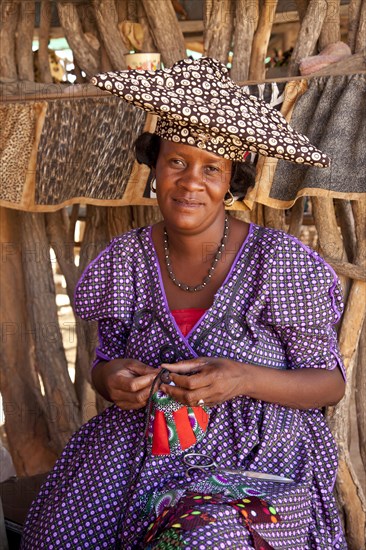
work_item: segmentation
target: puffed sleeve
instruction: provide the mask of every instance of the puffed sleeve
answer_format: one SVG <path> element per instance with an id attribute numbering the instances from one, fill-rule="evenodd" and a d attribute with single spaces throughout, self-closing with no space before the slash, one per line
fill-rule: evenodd
<path id="1" fill-rule="evenodd" d="M 266 322 L 271 324 L 281 339 L 285 348 L 289 368 L 322 368 L 331 370 L 339 366 L 345 378 L 345 372 L 342 359 L 339 350 L 334 326 L 340 319 L 343 309 L 341 285 L 335 272 L 318 254 L 293 237 L 282 233 L 282 237 L 277 244 L 271 263 L 268 299 L 266 311 Z"/>
<path id="2" fill-rule="evenodd" d="M 98 332 L 99 344 L 96 350 L 96 359 L 95 363 L 101 360 L 109 360 L 124 356 L 126 344 L 132 321 L 134 297 L 134 284 L 133 271 L 128 237 L 123 236 L 113 240 L 109 246 L 87 267 L 78 283 L 75 294 L 75 310 L 78 316 L 85 320 L 93 320 L 98 321 Z"/>

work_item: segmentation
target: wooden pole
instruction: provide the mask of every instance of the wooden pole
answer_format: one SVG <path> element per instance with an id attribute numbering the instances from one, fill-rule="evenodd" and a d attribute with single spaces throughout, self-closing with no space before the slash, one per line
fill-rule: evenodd
<path id="1" fill-rule="evenodd" d="M 295 0 L 295 2 L 299 16 L 300 22 L 302 22 L 306 14 L 307 8 L 308 8 L 309 0 Z"/>
<path id="2" fill-rule="evenodd" d="M 79 67 L 90 77 L 98 72 L 99 66 L 98 54 L 95 51 L 84 36 L 76 5 L 71 2 L 57 2 L 57 7 L 60 21 L 64 31 L 67 40 L 73 52 L 74 57 Z"/>
<path id="3" fill-rule="evenodd" d="M 142 0 L 147 16 L 152 36 L 159 52 L 161 53 L 163 63 L 168 68 L 175 62 L 186 57 L 186 50 L 182 31 L 179 26 L 178 21 L 172 3 L 165 0 Z"/>
<path id="4" fill-rule="evenodd" d="M 366 367 L 365 363 L 366 351 L 366 320 L 364 322 L 360 337 L 358 360 L 356 371 L 355 382 L 356 391 L 355 396 L 357 423 L 360 447 L 360 454 L 364 469 L 366 470 L 366 408 L 365 404 L 366 386 Z"/>
<path id="5" fill-rule="evenodd" d="M 349 261 L 352 262 L 354 261 L 356 252 L 356 246 L 355 225 L 353 216 L 352 207 L 350 201 L 342 199 L 335 199 L 334 202 L 337 220 L 340 227 L 345 248 Z"/>
<path id="6" fill-rule="evenodd" d="M 360 450 L 361 458 L 366 470 L 366 404 L 365 400 L 366 390 L 366 320 L 365 318 L 361 332 L 359 353 L 355 379 L 356 397 L 356 404 L 357 420 L 359 432 Z M 357 242 L 357 252 L 355 260 L 366 272 L 366 198 L 359 201 L 353 201 L 352 204 L 355 221 L 355 230 Z M 366 293 L 366 286 L 363 287 L 363 304 L 365 309 Z"/>
<path id="7" fill-rule="evenodd" d="M 306 13 L 303 19 L 298 37 L 292 56 L 289 68 L 289 74 L 294 75 L 298 74 L 299 64 L 302 59 L 313 54 L 320 34 L 327 11 L 327 0 L 310 0 Z"/>
<path id="8" fill-rule="evenodd" d="M 19 3 L 15 0 L 12 0 L 1 3 L 1 15 L 0 38 L 1 53 L 0 58 L 0 78 L 17 79 L 17 73 L 15 51 L 15 33 L 18 21 L 19 7 Z"/>
<path id="9" fill-rule="evenodd" d="M 254 0 L 250 2 L 243 0 L 236 0 L 235 26 L 234 41 L 234 49 L 231 73 L 231 78 L 235 81 L 247 81 L 248 79 L 251 53 L 253 38 L 257 27 L 259 14 L 259 4 L 258 0 Z"/>
<path id="10" fill-rule="evenodd" d="M 22 267 L 22 257 L 26 251 L 22 248 L 21 233 L 21 212 L 0 207 L 1 270 L 0 285 L 0 297 L 3 320 L 0 344 L 0 386 L 5 416 L 5 430 L 9 447 L 17 474 L 21 476 L 32 475 L 47 471 L 52 467 L 57 457 L 57 449 L 52 446 L 52 439 L 46 418 L 48 412 L 45 408 L 34 363 L 34 348 L 35 344 L 26 307 L 26 291 Z"/>
<path id="11" fill-rule="evenodd" d="M 203 19 L 204 31 L 209 25 L 209 21 L 210 21 L 214 3 L 214 0 L 204 0 L 203 9 Z"/>
<path id="12" fill-rule="evenodd" d="M 360 281 L 366 281 L 366 272 L 364 267 L 353 264 L 348 262 L 338 261 L 331 257 L 324 256 L 324 258 L 327 262 L 336 272 L 340 276 L 345 276 L 343 277 Z"/>
<path id="13" fill-rule="evenodd" d="M 113 68 L 116 70 L 122 70 L 127 68 L 124 56 L 129 52 L 123 42 L 118 26 L 118 16 L 114 0 L 93 0 L 93 4 L 100 35 Z"/>
<path id="14" fill-rule="evenodd" d="M 328 417 L 339 448 L 340 455 L 339 464 L 339 471 L 336 486 L 340 505 L 345 517 L 346 534 L 349 550 L 357 550 L 364 545 L 366 504 L 364 494 L 351 464 L 348 445 L 349 439 L 349 424 L 348 420 L 351 399 L 354 393 L 353 373 L 357 360 L 357 349 L 359 344 L 361 331 L 366 318 L 366 307 L 365 303 L 366 289 L 366 282 L 357 280 L 352 282 L 339 334 L 339 346 L 346 368 L 349 382 L 346 392 L 346 396 L 338 406 L 328 412 Z M 366 206 L 366 200 L 354 201 L 353 206 L 357 247 L 357 252 L 355 260 L 357 264 L 364 268 L 366 264 L 366 228 L 365 224 Z M 356 414 L 365 414 L 365 404 L 363 402 Z M 325 211 L 324 217 L 328 216 Z"/>
<path id="15" fill-rule="evenodd" d="M 343 241 L 338 229 L 338 225 L 333 204 L 333 199 L 314 197 L 311 198 L 313 209 L 313 213 L 316 227 L 318 234 L 320 247 L 323 255 L 341 261 L 347 261 L 347 257 Z"/>
<path id="16" fill-rule="evenodd" d="M 326 14 L 321 31 L 319 38 L 319 51 L 323 50 L 327 45 L 340 41 L 341 37 L 340 28 L 340 0 L 327 0 L 327 7 Z"/>
<path id="17" fill-rule="evenodd" d="M 225 64 L 228 62 L 228 56 L 231 46 L 233 34 L 235 3 L 231 0 L 217 0 L 211 7 L 209 18 L 204 29 L 204 55 L 215 58 Z"/>
<path id="18" fill-rule="evenodd" d="M 107 219 L 108 237 L 111 239 L 128 231 L 133 228 L 133 212 L 131 206 L 122 206 L 120 207 L 114 207 L 108 208 L 107 213 Z"/>
<path id="19" fill-rule="evenodd" d="M 42 0 L 40 10 L 39 42 L 38 55 L 38 62 L 40 77 L 40 81 L 46 83 L 52 83 L 52 77 L 50 69 L 48 48 L 51 23 L 51 4 L 50 0 Z"/>
<path id="20" fill-rule="evenodd" d="M 117 12 L 118 22 L 121 22 L 128 19 L 128 5 L 126 0 L 115 0 L 116 8 Z"/>
<path id="21" fill-rule="evenodd" d="M 77 281 L 79 277 L 77 268 L 74 261 L 74 239 L 69 239 L 68 220 L 65 209 L 52 213 L 46 214 L 46 230 L 50 244 L 55 252 L 58 263 L 66 281 L 67 293 L 69 297 L 70 303 L 74 309 L 74 297 Z M 86 333 L 84 329 L 85 325 L 81 320 L 77 320 L 73 326 L 69 326 L 67 332 L 72 339 L 76 338 L 77 348 L 75 366 L 75 381 L 74 385 L 81 415 L 81 422 L 85 422 L 94 414 L 96 414 L 95 401 L 95 395 L 90 384 L 90 368 L 92 361 L 85 337 Z"/>
<path id="22" fill-rule="evenodd" d="M 355 44 L 355 53 L 361 52 L 366 53 L 366 3 L 365 1 L 361 3 L 360 13 L 358 27 Z"/>
<path id="23" fill-rule="evenodd" d="M 305 201 L 305 197 L 299 197 L 296 201 L 291 210 L 290 220 L 288 232 L 298 238 L 300 237 L 304 211 Z"/>
<path id="24" fill-rule="evenodd" d="M 87 209 L 84 234 L 80 252 L 80 260 L 78 272 L 78 279 L 80 277 L 87 266 L 108 244 L 110 239 L 108 232 L 108 213 L 111 208 L 105 207 L 95 207 L 88 204 Z M 98 343 L 97 326 L 96 322 L 91 323 L 77 319 L 76 323 L 78 340 L 77 357 L 75 376 L 76 376 L 75 383 L 79 390 L 84 392 L 83 403 L 87 402 L 90 386 L 85 382 L 90 381 L 90 367 L 95 356 L 95 349 Z M 88 415 L 93 408 L 96 401 L 98 413 L 105 408 L 105 401 L 97 396 L 93 395 L 90 399 L 92 406 L 82 410 L 83 420 Z M 84 348 L 86 348 L 89 359 L 84 361 L 78 354 L 85 354 Z M 83 371 L 82 368 L 88 361 L 87 372 Z"/>
<path id="25" fill-rule="evenodd" d="M 137 22 L 137 0 L 127 0 L 127 19 L 133 22 Z"/>
<path id="26" fill-rule="evenodd" d="M 285 214 L 284 210 L 277 209 L 266 206 L 264 206 L 264 216 L 265 226 L 280 230 L 285 230 Z"/>
<path id="27" fill-rule="evenodd" d="M 23 266 L 27 295 L 26 303 L 31 327 L 34 335 L 36 367 L 42 378 L 47 406 L 49 413 L 47 420 L 54 443 L 59 453 L 63 449 L 72 434 L 80 426 L 79 406 L 73 385 L 69 376 L 67 366 L 57 314 L 55 299 L 55 290 L 50 260 L 49 243 L 46 235 L 44 214 L 21 212 L 21 219 L 23 258 Z"/>
<path id="28" fill-rule="evenodd" d="M 362 496 L 362 490 L 359 484 L 348 452 L 340 453 L 338 468 L 338 476 L 336 486 L 336 492 L 340 503 L 345 512 L 346 517 L 345 522 L 346 526 L 345 530 L 348 550 L 359 550 L 364 548 L 365 536 L 365 516 L 366 510 L 364 498 Z M 345 415 L 342 422 L 346 417 L 346 411 L 343 411 Z"/>
<path id="29" fill-rule="evenodd" d="M 140 0 L 137 7 L 137 14 L 138 22 L 141 26 L 143 30 L 143 37 L 142 52 L 156 52 L 157 50 L 153 37 L 151 33 L 146 12 L 141 0 Z"/>
<path id="30" fill-rule="evenodd" d="M 16 40 L 16 54 L 19 79 L 24 80 L 34 81 L 34 67 L 32 47 L 35 13 L 35 1 L 28 1 L 24 2 L 20 2 L 20 13 L 17 27 Z"/>
<path id="31" fill-rule="evenodd" d="M 52 444 L 52 432 L 49 428 L 48 419 L 49 412 L 45 408 L 44 400 L 42 396 L 34 359 L 35 341 L 26 306 L 26 284 L 23 272 L 23 259 L 25 251 L 23 246 L 21 233 L 22 213 L 0 207 L 0 235 L 3 252 L 0 283 L 1 305 L 4 316 L 3 333 L 0 342 L 0 385 L 5 415 L 5 428 L 12 457 L 18 475 L 33 475 L 50 469 L 56 459 L 59 447 Z M 1 52 L 0 61 L 1 76 L 7 78 L 17 78 L 14 49 L 15 41 L 15 31 L 18 19 L 19 6 L 17 1 L 2 2 L 1 8 L 2 22 L 0 33 L 1 45 L 6 50 Z"/>
<path id="32" fill-rule="evenodd" d="M 360 18 L 360 13 L 362 0 L 350 0 L 348 11 L 348 44 L 350 48 L 353 53 L 355 52 L 357 32 L 358 30 L 358 26 Z"/>
<path id="33" fill-rule="evenodd" d="M 267 53 L 269 41 L 271 33 L 277 5 L 277 0 L 264 0 L 261 6 L 258 24 L 253 40 L 251 54 L 249 74 L 249 80 L 260 80 L 265 78 L 266 69 L 265 66 L 265 60 Z"/>

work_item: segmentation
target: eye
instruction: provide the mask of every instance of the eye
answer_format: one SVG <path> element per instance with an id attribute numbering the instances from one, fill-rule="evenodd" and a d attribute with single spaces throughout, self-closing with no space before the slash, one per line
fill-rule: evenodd
<path id="1" fill-rule="evenodd" d="M 181 159 L 177 158 L 173 158 L 168 162 L 174 167 L 184 167 L 185 165 L 184 161 Z"/>
<path id="2" fill-rule="evenodd" d="M 213 165 L 206 165 L 204 169 L 205 173 L 209 175 L 215 175 L 221 173 L 221 170 L 219 166 Z"/>

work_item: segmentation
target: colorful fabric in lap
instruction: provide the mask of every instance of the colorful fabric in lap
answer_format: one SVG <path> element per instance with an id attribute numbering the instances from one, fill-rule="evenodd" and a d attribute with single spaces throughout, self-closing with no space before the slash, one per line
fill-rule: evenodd
<path id="1" fill-rule="evenodd" d="M 277 523 L 281 520 L 275 508 L 264 500 L 255 496 L 250 496 L 234 500 L 228 500 L 228 496 L 220 493 L 211 495 L 192 492 L 187 492 L 185 496 L 180 499 L 178 503 L 170 507 L 166 507 L 154 522 L 150 524 L 144 541 L 148 548 L 154 549 L 173 548 L 180 548 L 184 547 L 183 537 L 179 535 L 181 531 L 190 531 L 217 521 L 213 515 L 204 510 L 205 505 L 229 505 L 239 512 L 243 519 L 245 527 L 249 530 L 252 536 L 255 550 L 273 550 L 272 546 L 267 543 L 255 530 L 254 525 L 261 523 Z"/>
<path id="2" fill-rule="evenodd" d="M 153 407 L 151 412 L 148 433 L 148 446 L 153 455 L 163 455 L 178 454 L 194 445 L 203 438 L 208 425 L 209 415 L 208 409 L 203 407 L 185 407 L 168 396 L 159 390 L 153 395 L 152 402 Z"/>

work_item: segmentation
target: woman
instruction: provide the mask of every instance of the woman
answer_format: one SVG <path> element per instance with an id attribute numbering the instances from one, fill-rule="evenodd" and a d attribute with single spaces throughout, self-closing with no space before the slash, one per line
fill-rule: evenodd
<path id="1" fill-rule="evenodd" d="M 346 548 L 332 494 L 337 465 L 337 451 L 320 409 L 340 401 L 344 391 L 343 371 L 333 328 L 341 313 L 341 292 L 335 273 L 316 253 L 285 233 L 242 222 L 225 214 L 224 201 L 247 150 L 266 152 L 290 160 L 327 165 L 327 158 L 289 128 L 279 115 L 254 98 L 242 97 L 224 67 L 211 59 L 185 60 L 155 74 L 135 71 L 98 76 L 95 82 L 161 117 L 155 135 L 139 138 L 137 156 L 155 171 L 157 199 L 164 221 L 151 227 L 134 230 L 113 240 L 109 247 L 86 269 L 76 292 L 76 308 L 81 318 L 98 320 L 100 341 L 92 374 L 94 386 L 113 405 L 81 428 L 72 438 L 33 505 L 25 529 L 22 548 L 161 548 L 260 548 L 315 549 Z M 178 92 L 185 85 L 186 95 Z"/>

